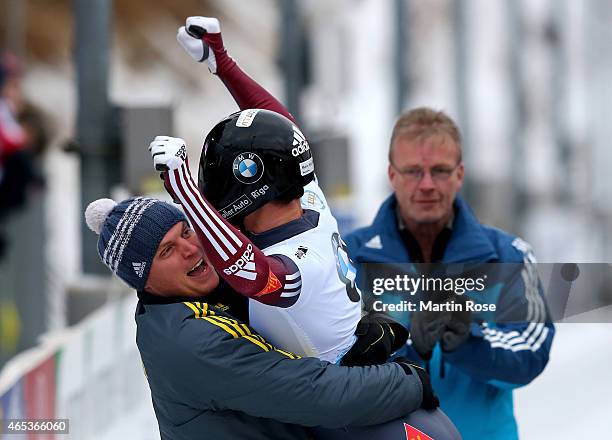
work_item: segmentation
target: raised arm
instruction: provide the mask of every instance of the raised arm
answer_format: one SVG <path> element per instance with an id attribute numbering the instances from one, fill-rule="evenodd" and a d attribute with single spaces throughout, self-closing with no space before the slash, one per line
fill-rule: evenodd
<path id="1" fill-rule="evenodd" d="M 187 18 L 185 26 L 178 29 L 177 40 L 193 59 L 199 62 L 207 62 L 210 71 L 218 76 L 232 95 L 241 110 L 252 108 L 260 108 L 274 111 L 288 118 L 295 123 L 294 118 L 282 104 L 255 81 L 246 74 L 228 54 L 223 43 L 219 21 L 215 18 L 194 16 Z"/>
<path id="2" fill-rule="evenodd" d="M 281 307 L 289 307 L 298 300 L 300 293 L 297 282 L 301 277 L 298 267 L 288 258 L 280 255 L 267 256 L 236 228 L 227 222 L 199 192 L 196 183 L 190 173 L 187 158 L 185 142 L 181 139 L 158 135 L 149 147 L 156 167 L 166 167 L 164 174 L 165 187 L 175 201 L 180 203 L 213 265 L 219 275 L 229 283 L 232 288 L 241 294 L 265 304 Z"/>

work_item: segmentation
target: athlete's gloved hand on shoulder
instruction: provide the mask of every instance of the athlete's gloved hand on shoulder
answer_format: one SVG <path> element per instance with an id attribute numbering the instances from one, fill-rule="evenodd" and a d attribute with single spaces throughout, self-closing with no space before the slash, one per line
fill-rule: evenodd
<path id="1" fill-rule="evenodd" d="M 404 370 L 407 375 L 417 374 L 422 384 L 423 394 L 422 401 L 420 407 L 424 409 L 431 410 L 436 409 L 439 405 L 439 399 L 434 393 L 428 373 L 422 368 L 412 363 L 407 358 L 401 357 L 393 359 L 393 362 L 398 363 Z"/>
<path id="2" fill-rule="evenodd" d="M 220 24 L 218 19 L 210 17 L 193 16 L 187 18 L 185 26 L 179 27 L 177 35 L 177 41 L 193 59 L 199 62 L 207 62 L 210 72 L 214 74 L 217 73 L 217 62 L 215 54 L 225 51 L 220 32 Z"/>

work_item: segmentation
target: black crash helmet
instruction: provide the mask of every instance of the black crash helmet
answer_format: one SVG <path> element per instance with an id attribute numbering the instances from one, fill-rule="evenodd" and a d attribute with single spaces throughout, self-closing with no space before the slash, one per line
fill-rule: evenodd
<path id="1" fill-rule="evenodd" d="M 261 109 L 249 109 L 229 115 L 215 126 L 207 135 L 200 159 L 198 185 L 201 192 L 224 218 L 235 224 L 240 223 L 244 217 L 272 200 L 288 201 L 302 196 L 304 186 L 314 179 L 314 164 L 309 145 L 299 128 L 287 118 L 275 112 Z"/>

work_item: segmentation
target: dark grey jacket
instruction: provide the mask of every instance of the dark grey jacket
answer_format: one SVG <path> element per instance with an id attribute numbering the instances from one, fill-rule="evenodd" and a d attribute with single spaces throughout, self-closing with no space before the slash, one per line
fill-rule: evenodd
<path id="1" fill-rule="evenodd" d="M 417 375 L 406 375 L 401 367 L 394 363 L 368 367 L 341 367 L 313 358 L 302 358 L 273 347 L 253 330 L 217 307 L 193 300 L 184 302 L 177 298 L 166 300 L 139 291 L 139 301 L 136 313 L 137 343 L 150 387 L 154 408 L 163 440 L 204 439 L 310 439 L 309 425 L 331 428 L 377 424 L 408 414 L 419 407 L 422 399 L 422 387 Z"/>

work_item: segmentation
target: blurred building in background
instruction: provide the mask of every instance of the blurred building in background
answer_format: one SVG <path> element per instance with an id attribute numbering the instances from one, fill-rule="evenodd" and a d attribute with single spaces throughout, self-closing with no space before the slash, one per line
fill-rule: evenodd
<path id="1" fill-rule="evenodd" d="M 612 102 L 612 3 L 608 0 L 237 0 L 55 0 L 0 0 L 0 50 L 10 50 L 24 62 L 23 90 L 28 101 L 50 117 L 52 135 L 43 161 L 47 187 L 8 227 L 13 245 L 0 263 L 0 365 L 14 354 L 35 344 L 42 333 L 61 329 L 80 320 L 87 312 L 128 292 L 88 266 L 97 258 L 91 245 L 83 247 L 82 189 L 88 188 L 90 198 L 144 193 L 166 196 L 146 152 L 148 140 L 161 133 L 186 138 L 191 158 L 198 158 L 203 138 L 216 121 L 237 109 L 222 84 L 185 54 L 175 41 L 176 30 L 188 15 L 219 16 L 226 45 L 242 67 L 291 108 L 311 141 L 319 177 L 344 231 L 368 222 L 390 190 L 386 174 L 388 141 L 395 116 L 404 110 L 423 105 L 445 110 L 458 121 L 463 132 L 466 175 L 464 194 L 484 222 L 507 229 L 532 243 L 541 262 L 608 262 L 612 260 L 612 153 L 607 144 L 612 135 L 607 106 Z M 78 81 L 88 56 L 95 62 L 100 55 L 106 68 L 108 119 L 100 123 L 101 145 L 87 145 L 81 117 L 92 108 L 78 108 L 88 88 Z M 82 160 L 88 152 L 112 156 L 108 193 L 96 194 L 91 174 L 81 172 Z M 108 19 L 100 31 L 105 41 L 87 41 L 76 24 L 82 12 L 108 10 Z"/>

